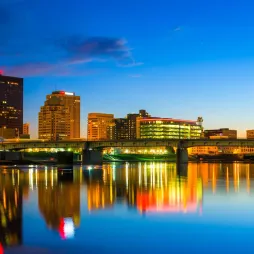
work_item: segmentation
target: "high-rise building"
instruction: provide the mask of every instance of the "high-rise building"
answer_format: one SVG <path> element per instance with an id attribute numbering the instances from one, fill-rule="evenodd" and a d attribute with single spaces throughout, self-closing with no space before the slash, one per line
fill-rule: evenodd
<path id="1" fill-rule="evenodd" d="M 108 137 L 108 131 L 109 126 L 111 126 L 113 122 L 114 116 L 113 114 L 97 113 L 89 113 L 88 116 L 88 125 L 87 129 L 88 133 L 87 137 L 89 141 L 104 140 L 110 139 Z"/>
<path id="2" fill-rule="evenodd" d="M 126 118 L 116 118 L 118 119 L 114 119 L 114 123 L 112 124 L 113 128 L 110 126 L 110 130 L 112 128 L 112 134 L 107 136 L 109 139 L 118 140 L 127 140 L 129 136 L 128 119 Z"/>
<path id="3" fill-rule="evenodd" d="M 108 134 L 108 139 L 123 140 L 131 140 L 136 139 L 136 137 L 137 129 L 136 131 L 137 120 L 145 117 L 149 117 L 149 114 L 145 111 L 147 110 L 140 110 L 139 113 L 131 113 L 126 116 L 126 118 L 120 118 L 114 119 L 113 123 L 109 128 Z"/>
<path id="4" fill-rule="evenodd" d="M 139 113 L 129 114 L 127 115 L 128 127 L 128 139 L 131 140 L 136 139 L 137 137 L 137 131 L 136 127 L 137 125 L 137 121 L 138 117 L 140 119 L 147 117 L 151 117 L 150 116 L 146 111 L 147 110 L 139 110 Z"/>
<path id="5" fill-rule="evenodd" d="M 199 122 L 195 121 L 183 120 L 168 118 L 147 117 L 149 118 L 138 118 L 137 123 L 137 138 L 144 139 L 197 139 L 201 138 L 202 132 L 202 126 Z"/>
<path id="6" fill-rule="evenodd" d="M 80 96 L 77 96 L 73 93 L 66 92 L 62 91 L 55 91 L 51 95 L 47 95 L 46 100 L 39 113 L 39 139 L 58 140 L 62 140 L 80 138 Z"/>
<path id="7" fill-rule="evenodd" d="M 254 139 L 254 130 L 248 130 L 247 129 L 246 134 L 247 139 Z"/>
<path id="8" fill-rule="evenodd" d="M 28 135 L 30 134 L 30 124 L 28 123 L 24 123 L 23 126 L 23 134 Z"/>
<path id="9" fill-rule="evenodd" d="M 64 106 L 62 101 L 58 98 L 57 97 L 53 97 L 47 100 L 46 100 L 39 113 L 39 127 L 38 129 L 39 139 L 54 140 L 63 140 L 70 139 L 70 115 L 69 108 Z"/>
<path id="10" fill-rule="evenodd" d="M 22 135 L 23 127 L 23 79 L 21 78 L 6 76 L 2 76 L 0 72 L 0 128 L 3 127 L 10 129 L 16 129 L 16 136 Z"/>
<path id="11" fill-rule="evenodd" d="M 54 91 L 51 95 L 47 95 L 47 100 L 53 97 L 55 97 L 60 98 L 60 99 L 63 103 L 64 106 L 69 108 L 70 116 L 70 139 L 79 139 L 80 137 L 80 96 L 74 95 L 76 94 L 72 92 L 58 91 Z"/>
<path id="12" fill-rule="evenodd" d="M 220 128 L 222 129 L 206 130 L 204 132 L 204 137 L 207 138 L 212 139 L 210 138 L 216 137 L 221 138 L 225 137 L 223 138 L 233 139 L 237 139 L 237 130 L 231 130 L 228 128 Z"/>

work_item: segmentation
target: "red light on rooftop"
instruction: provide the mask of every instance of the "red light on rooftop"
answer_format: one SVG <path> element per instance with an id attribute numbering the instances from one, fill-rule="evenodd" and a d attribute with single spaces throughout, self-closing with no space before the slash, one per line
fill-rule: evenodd
<path id="1" fill-rule="evenodd" d="M 59 94 L 65 94 L 65 92 L 64 91 L 60 91 Z"/>
<path id="2" fill-rule="evenodd" d="M 3 75 L 4 73 L 4 71 L 2 70 L 0 70 L 0 75 Z"/>

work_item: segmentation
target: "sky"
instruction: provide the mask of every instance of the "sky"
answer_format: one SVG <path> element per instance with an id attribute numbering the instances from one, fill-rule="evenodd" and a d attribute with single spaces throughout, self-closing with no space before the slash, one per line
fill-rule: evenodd
<path id="1" fill-rule="evenodd" d="M 248 0 L 237 1 L 231 0 L 196 1 L 182 0 L 145 0 L 99 0 L 95 1 L 81 0 L 46 0 L 42 1 L 28 0 L 0 0 L 0 67 L 6 75 L 24 77 L 24 122 L 30 122 L 32 136 L 37 138 L 38 113 L 45 100 L 46 95 L 55 90 L 64 90 L 81 96 L 82 137 L 86 135 L 87 112 L 115 113 L 115 117 L 124 117 L 127 113 L 136 112 L 140 109 L 146 109 L 152 116 L 156 116 L 195 120 L 199 116 L 203 116 L 205 129 L 216 128 L 227 128 L 237 129 L 240 137 L 245 137 L 245 130 L 254 128 L 254 121 L 251 114 L 254 88 L 254 27 L 253 2 Z"/>

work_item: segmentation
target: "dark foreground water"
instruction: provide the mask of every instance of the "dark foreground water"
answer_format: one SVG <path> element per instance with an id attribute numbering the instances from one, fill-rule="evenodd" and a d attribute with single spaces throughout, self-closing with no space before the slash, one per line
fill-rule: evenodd
<path id="1" fill-rule="evenodd" d="M 137 164 L 106 164 L 101 168 L 94 169 L 77 167 L 72 171 L 60 168 L 42 167 L 0 168 L 0 253 L 107 253 L 127 254 L 134 253 L 230 253 L 254 253 L 254 165 L 244 164 L 190 164 L 179 173 L 174 164 L 160 163 L 141 163 Z"/>

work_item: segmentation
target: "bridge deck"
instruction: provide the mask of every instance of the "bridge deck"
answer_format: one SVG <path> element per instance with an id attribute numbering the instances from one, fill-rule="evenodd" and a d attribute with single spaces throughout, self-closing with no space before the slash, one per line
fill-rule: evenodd
<path id="1" fill-rule="evenodd" d="M 23 141 L 19 140 L 15 141 L 4 141 L 0 142 L 0 150 L 17 150 L 33 148 L 62 148 L 66 149 L 71 148 L 75 149 L 80 148 L 89 148 L 93 149 L 107 147 L 156 147 L 169 146 L 176 147 L 180 144 L 182 148 L 187 148 L 197 146 L 219 146 L 223 147 L 227 146 L 242 147 L 254 147 L 254 140 L 240 139 L 203 139 L 181 140 L 165 139 L 163 140 L 116 140 L 94 141 L 56 141 L 30 140 Z"/>

